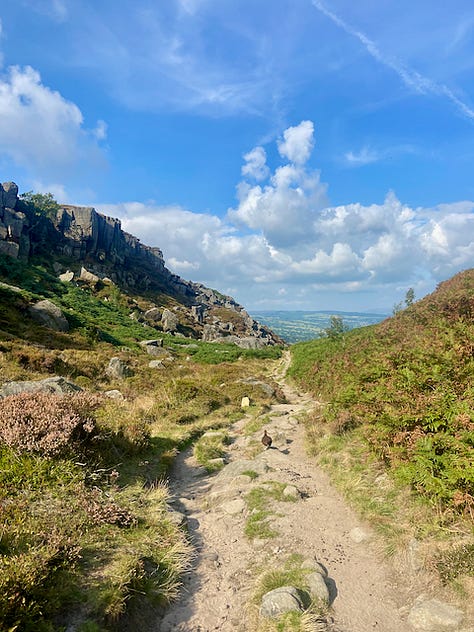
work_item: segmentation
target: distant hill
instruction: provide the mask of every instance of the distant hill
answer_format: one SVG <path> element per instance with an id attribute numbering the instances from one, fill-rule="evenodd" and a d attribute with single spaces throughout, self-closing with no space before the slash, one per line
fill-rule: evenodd
<path id="1" fill-rule="evenodd" d="M 259 322 L 263 323 L 287 342 L 291 344 L 298 342 L 310 340 L 318 337 L 330 326 L 331 316 L 335 315 L 342 319 L 345 327 L 351 329 L 375 324 L 385 319 L 389 315 L 380 313 L 375 314 L 355 312 L 334 311 L 274 310 L 267 310 L 263 311 L 252 311 L 252 316 Z"/>

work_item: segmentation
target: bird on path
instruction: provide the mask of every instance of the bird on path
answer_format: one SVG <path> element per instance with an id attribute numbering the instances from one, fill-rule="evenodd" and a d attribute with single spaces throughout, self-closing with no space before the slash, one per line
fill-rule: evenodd
<path id="1" fill-rule="evenodd" d="M 262 444 L 264 445 L 266 449 L 270 448 L 272 444 L 272 438 L 268 435 L 266 430 L 264 430 L 264 434 L 261 440 Z"/>

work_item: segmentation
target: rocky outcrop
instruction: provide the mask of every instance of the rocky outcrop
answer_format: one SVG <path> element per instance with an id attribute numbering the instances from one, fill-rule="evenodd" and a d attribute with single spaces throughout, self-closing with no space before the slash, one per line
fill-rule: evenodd
<path id="1" fill-rule="evenodd" d="M 123 231 L 120 220 L 102 214 L 92 207 L 61 205 L 47 215 L 37 211 L 18 197 L 18 186 L 10 181 L 0 186 L 0 253 L 27 260 L 31 256 L 40 254 L 49 258 L 57 257 L 63 264 L 56 263 L 58 277 L 65 282 L 77 281 L 93 285 L 112 282 L 126 289 L 171 297 L 178 306 L 172 310 L 156 305 L 141 313 L 134 312 L 132 317 L 141 322 L 145 321 L 160 330 L 177 335 L 185 334 L 208 341 L 234 343 L 248 350 L 283 342 L 273 332 L 252 319 L 246 311 L 232 297 L 224 295 L 201 284 L 184 280 L 167 269 L 160 248 L 143 245 L 138 238 Z"/>
<path id="2" fill-rule="evenodd" d="M 7 182 L 0 185 L 0 254 L 4 254 L 16 258 L 22 255 L 27 257 L 30 245 L 28 235 L 29 223 L 25 214 L 17 209 L 18 201 L 18 188 L 16 184 L 12 182 Z"/>

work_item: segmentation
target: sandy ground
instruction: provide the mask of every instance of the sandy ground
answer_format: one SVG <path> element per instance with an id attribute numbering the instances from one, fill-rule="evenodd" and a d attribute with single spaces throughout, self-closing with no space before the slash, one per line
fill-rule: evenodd
<path id="1" fill-rule="evenodd" d="M 190 533 L 196 552 L 192 569 L 186 576 L 181 597 L 167 612 L 154 632 L 209 632 L 213 630 L 247 632 L 251 629 L 248 605 L 251 601 L 258 575 L 264 568 L 279 567 L 291 553 L 315 558 L 327 568 L 331 601 L 329 629 L 344 632 L 409 632 L 412 628 L 407 622 L 407 615 L 416 597 L 426 589 L 419 575 L 408 570 L 401 576 L 382 557 L 375 537 L 368 526 L 361 523 L 329 481 L 326 475 L 304 451 L 304 427 L 297 421 L 302 412 L 315 404 L 308 397 L 300 394 L 283 382 L 284 364 L 276 377 L 284 391 L 289 403 L 274 405 L 269 413 L 270 421 L 266 428 L 274 440 L 271 450 L 262 448 L 249 469 L 267 466 L 271 469 L 250 482 L 247 477 L 229 475 L 226 470 L 242 459 L 247 459 L 249 440 L 242 432 L 246 418 L 235 424 L 229 431 L 235 440 L 229 448 L 229 465 L 217 475 L 209 476 L 197 464 L 189 451 L 179 456 L 170 480 L 171 489 L 175 497 L 175 507 L 186 514 Z M 271 539 L 248 541 L 243 529 L 249 513 L 243 499 L 253 485 L 261 485 L 266 479 L 295 485 L 302 494 L 297 502 L 281 502 L 272 507 L 276 513 L 270 522 L 279 535 Z M 260 439 L 263 431 L 258 431 L 253 439 Z"/>

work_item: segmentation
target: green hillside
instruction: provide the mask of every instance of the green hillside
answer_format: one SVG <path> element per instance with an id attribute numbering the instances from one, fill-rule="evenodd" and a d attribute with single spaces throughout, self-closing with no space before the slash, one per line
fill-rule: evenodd
<path id="1" fill-rule="evenodd" d="M 328 430 L 336 434 L 359 427 L 375 454 L 436 506 L 470 513 L 474 512 L 474 270 L 468 270 L 441 284 L 436 291 L 400 313 L 378 325 L 349 332 L 333 338 L 298 344 L 292 347 L 293 363 L 290 372 L 300 384 L 326 403 L 323 414 Z"/>
<path id="2" fill-rule="evenodd" d="M 280 348 L 243 349 L 233 344 L 214 344 L 166 333 L 130 317 L 133 310 L 148 309 L 151 297 L 125 291 L 114 283 L 60 282 L 46 263 L 26 263 L 7 256 L 0 256 L 0 385 L 58 377 L 70 381 L 84 390 L 60 395 L 53 393 L 24 393 L 0 398 L 0 630 L 47 632 L 65 630 L 73 617 L 77 631 L 148 629 L 147 613 L 154 617 L 177 594 L 183 571 L 188 567 L 191 551 L 186 534 L 169 505 L 169 493 L 163 479 L 179 450 L 197 441 L 208 429 L 225 427 L 241 416 L 241 397 L 249 396 L 258 415 L 273 397 L 258 386 L 258 379 L 266 379 L 265 359 L 280 357 Z M 38 323 L 31 315 L 31 306 L 46 298 L 60 308 L 68 320 L 69 331 L 58 331 Z M 151 356 L 139 343 L 151 338 L 162 342 Z M 109 372 L 110 359 L 117 358 L 124 374 Z M 196 454 L 206 468 L 210 455 Z"/>

